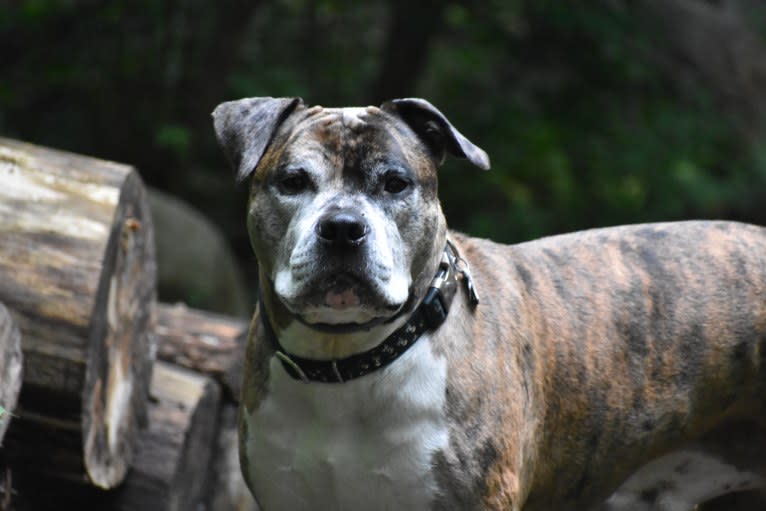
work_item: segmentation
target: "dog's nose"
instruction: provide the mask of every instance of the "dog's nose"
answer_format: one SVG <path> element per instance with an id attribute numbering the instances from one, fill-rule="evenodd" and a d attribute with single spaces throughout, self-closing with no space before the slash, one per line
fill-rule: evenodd
<path id="1" fill-rule="evenodd" d="M 368 227 L 363 217 L 355 212 L 349 211 L 342 211 L 329 214 L 320 220 L 317 226 L 317 233 L 319 240 L 325 243 L 337 246 L 359 246 L 364 240 L 368 231 Z"/>

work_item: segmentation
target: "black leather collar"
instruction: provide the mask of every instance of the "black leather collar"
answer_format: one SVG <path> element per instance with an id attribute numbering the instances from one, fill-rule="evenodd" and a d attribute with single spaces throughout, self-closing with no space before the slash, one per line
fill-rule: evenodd
<path id="1" fill-rule="evenodd" d="M 270 324 L 261 298 L 260 315 L 266 336 L 275 349 L 276 355 L 289 375 L 304 382 L 341 383 L 363 376 L 386 366 L 395 360 L 416 343 L 423 333 L 437 329 L 446 318 L 457 288 L 457 275 L 461 274 L 469 292 L 469 298 L 472 305 L 478 304 L 478 297 L 475 292 L 467 264 L 459 255 L 451 242 L 447 242 L 442 259 L 436 274 L 424 298 L 405 324 L 394 332 L 378 345 L 365 352 L 334 360 L 319 360 L 305 358 L 290 354 L 281 346 Z"/>

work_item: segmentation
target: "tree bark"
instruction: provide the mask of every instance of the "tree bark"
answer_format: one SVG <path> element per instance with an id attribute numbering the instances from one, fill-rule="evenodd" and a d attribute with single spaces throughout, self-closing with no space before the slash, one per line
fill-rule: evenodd
<path id="1" fill-rule="evenodd" d="M 131 167 L 47 149 L 0 138 L 0 299 L 8 306 L 22 334 L 24 378 L 16 415 L 6 438 L 7 456 L 13 468 L 88 481 L 101 488 L 110 488 L 122 481 L 132 458 L 132 446 L 139 426 L 145 422 L 151 359 L 150 323 L 155 294 L 155 274 L 153 232 L 145 190 L 137 173 Z"/>
<path id="2" fill-rule="evenodd" d="M 391 0 L 390 5 L 390 18 L 383 58 L 379 73 L 371 87 L 372 92 L 369 104 L 379 104 L 385 100 L 413 95 L 417 80 L 425 67 L 430 43 L 442 24 L 442 14 L 446 4 L 441 0 L 430 0 L 423 2 L 414 2 L 406 0 Z"/>
<path id="3" fill-rule="evenodd" d="M 21 339 L 19 331 L 5 306 L 0 303 L 0 446 L 2 446 L 4 436 L 12 417 L 15 412 L 16 404 L 22 381 L 22 364 Z"/>
<path id="4" fill-rule="evenodd" d="M 220 383 L 223 388 L 225 398 L 232 403 L 239 402 L 243 367 L 243 359 L 248 325 L 246 321 L 232 317 L 189 308 L 182 304 L 158 304 L 156 310 L 156 332 L 158 344 L 158 358 L 165 361 L 208 375 Z"/>
<path id="5" fill-rule="evenodd" d="M 766 96 L 763 92 L 766 88 L 766 44 L 750 25 L 747 13 L 747 2 L 725 1 L 717 5 L 696 0 L 641 0 L 637 5 L 646 13 L 651 27 L 660 30 L 663 46 L 658 59 L 665 69 L 681 83 L 694 83 L 700 80 L 713 90 L 720 104 L 743 134 L 751 141 L 758 141 L 766 131 Z"/>

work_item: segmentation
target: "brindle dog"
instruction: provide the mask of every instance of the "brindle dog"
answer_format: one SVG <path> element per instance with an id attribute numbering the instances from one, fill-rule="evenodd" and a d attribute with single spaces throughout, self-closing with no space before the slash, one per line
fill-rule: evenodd
<path id="1" fill-rule="evenodd" d="M 523 510 L 690 511 L 697 503 L 733 491 L 765 487 L 766 462 L 766 230 L 757 226 L 715 221 L 636 225 L 586 231 L 508 246 L 448 231 L 437 195 L 437 170 L 446 152 L 488 169 L 488 156 L 456 130 L 440 111 L 422 99 L 393 100 L 377 108 L 309 108 L 295 98 L 252 98 L 221 104 L 214 113 L 217 137 L 241 180 L 252 175 L 247 225 L 259 266 L 260 307 L 253 320 L 247 355 L 241 415 L 241 461 L 246 480 L 264 510 Z"/>

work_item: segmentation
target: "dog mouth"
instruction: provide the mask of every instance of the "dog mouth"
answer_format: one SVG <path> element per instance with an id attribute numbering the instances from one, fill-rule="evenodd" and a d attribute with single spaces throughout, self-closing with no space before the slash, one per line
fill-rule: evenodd
<path id="1" fill-rule="evenodd" d="M 361 306 L 362 300 L 357 286 L 351 285 L 351 283 L 339 283 L 324 294 L 323 301 L 325 305 L 335 310 L 342 311 Z"/>
<path id="2" fill-rule="evenodd" d="M 376 282 L 361 278 L 350 272 L 342 272 L 323 277 L 319 277 L 306 287 L 308 293 L 295 300 L 288 300 L 280 296 L 282 302 L 298 321 L 313 328 L 330 332 L 340 332 L 367 329 L 391 319 L 399 313 L 406 301 L 392 303 L 388 301 Z"/>

